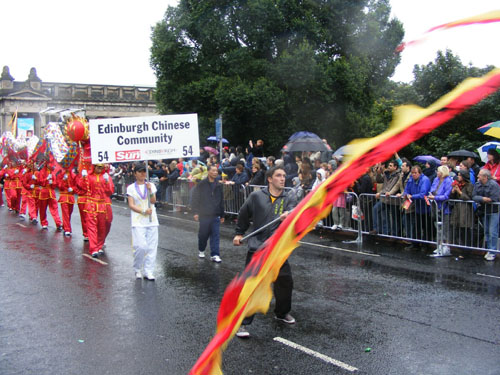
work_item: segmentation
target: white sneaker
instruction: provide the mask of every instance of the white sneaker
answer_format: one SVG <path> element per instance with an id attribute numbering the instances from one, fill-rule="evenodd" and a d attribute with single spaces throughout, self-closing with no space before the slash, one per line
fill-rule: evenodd
<path id="1" fill-rule="evenodd" d="M 243 325 L 241 325 L 236 334 L 237 337 L 242 338 L 248 338 L 250 337 L 250 333 L 247 331 L 245 326 Z"/>
<path id="2" fill-rule="evenodd" d="M 200 250 L 198 257 L 201 258 L 205 258 L 205 252 L 201 252 Z"/>
<path id="3" fill-rule="evenodd" d="M 64 235 L 69 237 L 70 236 L 73 234 L 70 232 L 65 232 Z"/>
<path id="4" fill-rule="evenodd" d="M 437 249 L 433 251 L 433 253 L 429 256 L 434 257 L 442 257 L 451 256 L 450 248 L 447 246 L 443 246 L 439 249 Z"/>
<path id="5" fill-rule="evenodd" d="M 43 230 L 47 230 L 48 228 L 48 226 L 42 226 L 41 229 Z"/>
<path id="6" fill-rule="evenodd" d="M 338 226 L 339 225 L 333 225 L 332 228 L 332 230 L 337 230 Z"/>
<path id="7" fill-rule="evenodd" d="M 212 256 L 211 259 L 212 261 L 217 263 L 221 263 L 221 259 L 220 256 L 216 255 L 214 256 Z"/>
<path id="8" fill-rule="evenodd" d="M 151 273 L 146 273 L 144 276 L 144 278 L 148 279 L 146 280 L 154 281 L 155 279 L 154 275 Z"/>
<path id="9" fill-rule="evenodd" d="M 496 256 L 496 254 L 491 252 L 487 252 L 484 257 L 485 260 L 490 261 L 494 261 Z"/>
<path id="10" fill-rule="evenodd" d="M 142 271 L 136 271 L 135 274 L 136 279 L 142 279 L 143 277 L 142 273 L 140 272 Z"/>
<path id="11" fill-rule="evenodd" d="M 342 230 L 343 229 L 342 225 L 339 224 L 337 227 L 337 230 Z"/>

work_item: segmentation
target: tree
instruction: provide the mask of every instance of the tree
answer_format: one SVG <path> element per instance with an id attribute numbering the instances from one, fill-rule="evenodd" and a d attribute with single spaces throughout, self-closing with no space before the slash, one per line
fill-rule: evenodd
<path id="1" fill-rule="evenodd" d="M 408 151 L 412 154 L 433 154 L 438 156 L 445 155 L 453 150 L 464 149 L 474 150 L 491 138 L 483 136 L 476 128 L 489 122 L 498 120 L 498 114 L 500 110 L 500 93 L 498 92 L 481 102 L 408 147 Z M 479 77 L 490 71 L 494 67 L 478 68 L 471 65 L 467 66 L 463 65 L 459 57 L 453 54 L 449 49 L 444 52 L 438 51 L 436 59 L 426 65 L 415 66 L 413 87 L 417 95 L 416 103 L 422 106 L 427 106 L 452 90 L 468 77 Z"/>
<path id="2" fill-rule="evenodd" d="M 396 19 L 390 20 L 389 0 L 325 0 L 321 1 L 295 0 L 181 0 L 176 8 L 169 7 L 163 20 L 155 26 L 152 35 L 151 64 L 157 75 L 157 103 L 161 112 L 198 112 L 202 135 L 212 132 L 214 121 L 219 113 L 223 113 L 224 133 L 234 144 L 246 144 L 248 139 L 264 138 L 272 153 L 278 151 L 292 132 L 306 129 L 317 133 L 339 146 L 362 133 L 373 104 L 376 90 L 393 72 L 400 58 L 393 52 L 404 36 L 402 26 Z"/>

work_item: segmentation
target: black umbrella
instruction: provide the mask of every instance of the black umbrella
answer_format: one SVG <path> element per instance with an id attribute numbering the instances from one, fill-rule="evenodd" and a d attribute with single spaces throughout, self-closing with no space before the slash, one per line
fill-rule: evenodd
<path id="1" fill-rule="evenodd" d="M 469 157 L 476 158 L 480 157 L 475 153 L 467 150 L 462 150 L 464 149 L 460 150 L 454 151 L 448 154 L 448 157 L 462 157 L 466 158 Z"/>
<path id="2" fill-rule="evenodd" d="M 283 148 L 282 151 L 291 152 L 296 152 L 309 151 L 313 152 L 322 151 L 329 151 L 328 147 L 325 144 L 320 138 L 306 136 L 304 137 L 296 138 L 292 141 L 288 142 Z"/>

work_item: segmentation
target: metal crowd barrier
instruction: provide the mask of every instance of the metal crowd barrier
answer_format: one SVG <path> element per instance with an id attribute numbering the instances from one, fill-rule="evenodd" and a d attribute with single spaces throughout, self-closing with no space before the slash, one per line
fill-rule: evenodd
<path id="1" fill-rule="evenodd" d="M 423 201 L 417 211 L 418 199 L 407 209 L 403 208 L 403 199 L 398 196 L 381 196 L 377 199 L 375 194 L 360 194 L 359 196 L 351 191 L 340 196 L 333 205 L 331 213 L 319 223 L 318 227 L 357 233 L 356 243 L 362 243 L 363 234 L 374 234 L 378 236 L 422 243 L 433 244 L 439 249 L 444 246 L 474 250 L 487 250 L 493 252 L 500 252 L 500 245 L 498 224 L 495 232 L 498 242 L 493 249 L 488 249 L 485 236 L 486 226 L 492 219 L 485 214 L 478 215 L 477 205 L 474 201 L 448 200 L 439 204 L 435 200 Z M 162 199 L 173 206 L 173 211 L 188 211 L 190 208 L 192 193 L 197 182 L 180 177 L 175 183 L 159 193 Z M 237 215 L 246 198 L 254 191 L 265 186 L 228 184 L 224 183 L 223 188 L 225 214 L 230 215 Z M 115 196 L 125 197 L 127 184 L 133 183 L 133 176 L 124 175 L 115 181 Z M 486 211 L 491 210 L 496 211 L 496 216 L 500 218 L 500 203 L 488 203 L 483 205 Z M 295 194 L 298 200 L 302 199 L 309 191 L 298 194 L 295 188 L 286 188 L 288 194 Z M 163 189 L 160 182 L 157 187 L 158 191 Z M 492 242 L 490 237 L 490 248 Z"/>
<path id="2" fill-rule="evenodd" d="M 412 206 L 407 209 L 403 208 L 404 203 L 401 197 L 395 196 L 385 197 L 377 199 L 375 194 L 360 194 L 359 199 L 360 205 L 364 215 L 364 219 L 362 223 L 362 232 L 366 234 L 371 233 L 382 237 L 395 238 L 415 242 L 433 244 L 440 249 L 444 246 L 450 246 L 473 250 L 487 250 L 485 239 L 485 223 L 490 221 L 486 214 L 478 215 L 476 203 L 472 201 L 452 200 L 447 200 L 439 203 L 434 200 L 422 201 L 415 200 Z M 486 213 L 490 210 L 496 211 L 497 219 L 500 214 L 500 203 L 488 203 L 484 205 Z M 498 246 L 495 242 L 495 249 L 491 249 L 492 252 L 498 252 Z M 498 226 L 497 224 L 496 235 L 498 243 Z M 420 209 L 417 211 L 417 204 L 421 204 Z"/>

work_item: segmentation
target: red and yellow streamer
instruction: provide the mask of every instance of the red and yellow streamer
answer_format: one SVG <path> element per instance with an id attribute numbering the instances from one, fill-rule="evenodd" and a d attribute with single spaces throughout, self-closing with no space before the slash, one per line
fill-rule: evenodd
<path id="1" fill-rule="evenodd" d="M 411 45 L 417 44 L 423 41 L 428 34 L 434 31 L 464 26 L 476 24 L 485 24 L 489 23 L 500 22 L 500 10 L 495 10 L 488 12 L 470 17 L 447 23 L 433 27 L 425 32 L 422 37 L 411 41 L 402 43 L 396 48 L 396 52 L 401 52 L 407 47 Z"/>
<path id="2" fill-rule="evenodd" d="M 258 252 L 254 256 L 243 272 L 235 277 L 226 289 L 218 312 L 216 333 L 190 372 L 193 375 L 221 375 L 222 352 L 235 334 L 244 318 L 258 312 L 266 313 L 272 298 L 271 284 L 276 278 L 281 267 L 304 236 L 313 229 L 318 221 L 328 215 L 336 198 L 355 180 L 365 173 L 366 169 L 375 164 L 389 159 L 397 151 L 438 127 L 480 101 L 500 88 L 500 69 L 496 69 L 481 78 L 470 78 L 461 83 L 457 88 L 426 108 L 410 105 L 395 108 L 392 123 L 388 130 L 374 138 L 351 141 L 349 149 L 353 151 L 342 167 L 303 199 Z"/>

